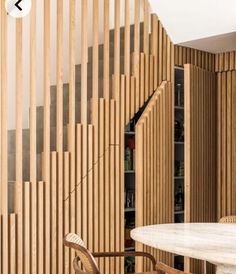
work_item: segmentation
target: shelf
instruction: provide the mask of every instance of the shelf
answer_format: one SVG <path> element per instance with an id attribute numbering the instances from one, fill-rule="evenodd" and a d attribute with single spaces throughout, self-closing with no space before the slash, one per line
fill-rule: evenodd
<path id="1" fill-rule="evenodd" d="M 174 108 L 177 110 L 184 110 L 184 107 L 180 106 L 175 106 Z"/>
<path id="2" fill-rule="evenodd" d="M 184 145 L 184 142 L 179 142 L 175 141 L 175 145 Z"/>
<path id="3" fill-rule="evenodd" d="M 135 170 L 125 170 L 125 173 L 130 174 L 134 174 L 135 172 Z"/>
<path id="4" fill-rule="evenodd" d="M 176 180 L 180 180 L 184 179 L 184 176 L 175 176 L 174 179 Z"/>
<path id="5" fill-rule="evenodd" d="M 134 212 L 135 210 L 135 208 L 125 208 L 125 212 Z"/>
<path id="6" fill-rule="evenodd" d="M 125 251 L 134 251 L 135 249 L 135 247 L 127 247 L 126 246 Z"/>
<path id="7" fill-rule="evenodd" d="M 177 215 L 184 214 L 184 211 L 175 211 L 174 214 Z"/>
<path id="8" fill-rule="evenodd" d="M 135 135 L 135 132 L 133 131 L 128 131 L 130 132 L 125 132 L 125 135 Z"/>

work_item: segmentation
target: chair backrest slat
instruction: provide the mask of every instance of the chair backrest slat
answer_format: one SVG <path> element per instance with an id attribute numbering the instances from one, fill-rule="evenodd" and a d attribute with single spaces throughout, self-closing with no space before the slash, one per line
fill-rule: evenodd
<path id="1" fill-rule="evenodd" d="M 236 223 L 236 216 L 224 216 L 226 217 L 222 217 L 219 222 L 220 223 Z"/>
<path id="2" fill-rule="evenodd" d="M 81 270 L 79 266 L 78 260 L 74 260 L 74 269 L 76 273 L 95 274 L 100 274 L 97 264 L 93 256 L 89 250 L 86 247 L 83 241 L 78 235 L 73 233 L 70 233 L 65 236 L 64 241 L 64 245 L 75 250 L 85 270 L 86 271 Z"/>

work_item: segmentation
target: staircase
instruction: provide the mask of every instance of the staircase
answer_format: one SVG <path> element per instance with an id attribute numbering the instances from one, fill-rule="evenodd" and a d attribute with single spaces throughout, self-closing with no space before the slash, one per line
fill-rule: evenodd
<path id="1" fill-rule="evenodd" d="M 16 153 L 15 146 L 16 130 L 8 130 L 8 170 L 9 178 L 8 176 L 9 183 L 8 187 L 9 199 L 9 213 L 14 213 L 14 194 L 15 176 L 16 172 L 15 163 Z M 37 181 L 42 180 L 42 163 L 43 141 L 43 124 L 44 106 L 38 106 L 37 109 Z M 56 105 L 57 99 L 56 92 L 57 88 L 55 84 L 51 89 L 50 93 L 51 98 L 50 123 L 51 131 L 50 129 L 51 151 L 56 151 Z M 23 130 L 23 181 L 29 181 L 30 153 L 30 131 L 28 128 Z M 63 132 L 64 152 L 67 150 L 67 127 L 69 120 L 69 109 L 68 105 L 69 101 L 69 84 L 64 82 L 63 89 L 63 121 L 64 125 Z M 76 74 L 75 92 L 76 100 L 76 123 L 80 123 L 81 107 L 80 101 L 81 99 L 81 64 L 77 65 L 75 70 Z M 93 47 L 88 47 L 88 54 L 87 78 L 88 82 L 88 121 L 90 121 L 90 105 L 89 103 L 92 96 L 92 65 L 93 67 L 92 57 Z M 104 65 L 103 54 L 103 44 L 99 44 L 99 49 L 99 97 L 103 97 L 103 69 Z M 110 82 L 109 80 L 110 88 L 110 97 L 112 92 L 112 77 L 114 69 L 114 30 L 110 30 Z M 121 74 L 124 73 L 124 27 L 120 27 L 120 64 Z M 134 25 L 131 25 L 130 32 L 130 40 L 131 66 L 132 64 L 132 53 L 134 49 Z M 143 49 L 143 23 L 140 23 L 140 53 Z"/>

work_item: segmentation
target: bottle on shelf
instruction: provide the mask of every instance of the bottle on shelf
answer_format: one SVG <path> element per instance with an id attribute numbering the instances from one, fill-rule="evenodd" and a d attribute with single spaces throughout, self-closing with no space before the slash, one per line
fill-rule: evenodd
<path id="1" fill-rule="evenodd" d="M 182 85 L 179 83 L 176 84 L 175 100 L 175 105 L 178 106 L 182 106 L 181 103 L 181 97 Z"/>
<path id="2" fill-rule="evenodd" d="M 184 208 L 184 198 L 183 191 L 181 185 L 180 187 L 179 185 L 178 190 L 175 196 L 175 211 L 182 211 Z"/>
<path id="3" fill-rule="evenodd" d="M 131 170 L 131 150 L 128 145 L 127 147 L 126 145 L 125 152 L 125 169 L 126 171 Z"/>
<path id="4" fill-rule="evenodd" d="M 127 145 L 125 149 L 125 170 L 127 171 L 136 169 L 135 168 L 135 139 L 133 137 L 129 137 L 127 140 Z"/>

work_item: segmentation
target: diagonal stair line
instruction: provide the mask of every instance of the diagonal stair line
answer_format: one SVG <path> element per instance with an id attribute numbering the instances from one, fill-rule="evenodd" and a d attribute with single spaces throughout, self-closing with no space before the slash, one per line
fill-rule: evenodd
<path id="1" fill-rule="evenodd" d="M 101 154 L 98 158 L 96 162 L 94 162 L 92 166 L 88 171 L 76 185 L 74 189 L 68 193 L 70 194 L 62 201 L 65 202 L 70 198 L 70 197 L 82 183 L 85 178 L 87 178 L 90 172 L 93 171 L 94 167 L 99 164 L 102 158 L 104 158 L 104 157 L 106 153 L 110 148 L 111 147 L 120 147 L 120 144 L 109 144 L 109 146 L 104 150 L 103 154 Z"/>

